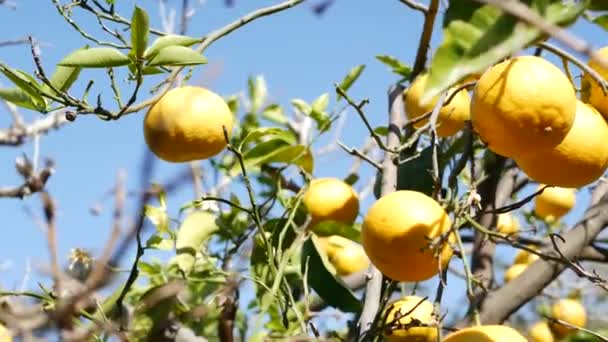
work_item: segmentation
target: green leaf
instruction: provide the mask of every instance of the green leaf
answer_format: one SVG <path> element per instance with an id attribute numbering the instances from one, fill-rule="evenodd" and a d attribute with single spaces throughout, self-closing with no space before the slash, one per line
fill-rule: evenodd
<path id="1" fill-rule="evenodd" d="M 365 69 L 365 65 L 362 65 L 364 64 L 353 67 L 339 84 L 339 88 L 340 88 L 345 91 L 345 92 L 349 90 L 350 88 L 359 77 Z M 341 97 L 338 93 L 337 95 L 337 99 L 338 101 L 342 98 Z"/>
<path id="2" fill-rule="evenodd" d="M 289 131 L 278 128 L 261 127 L 254 130 L 249 133 L 241 142 L 238 149 L 241 149 L 247 146 L 247 144 L 258 141 L 263 138 L 273 139 L 277 139 L 282 141 L 288 144 L 296 144 L 297 140 L 293 133 Z"/>
<path id="3" fill-rule="evenodd" d="M 152 264 L 141 261 L 139 261 L 138 264 L 138 270 L 142 273 L 149 276 L 153 276 L 158 274 L 162 272 L 162 267 L 158 264 Z"/>
<path id="4" fill-rule="evenodd" d="M 599 26 L 605 30 L 608 31 L 608 14 L 604 14 L 594 18 L 592 21 L 595 24 Z"/>
<path id="5" fill-rule="evenodd" d="M 409 66 L 400 61 L 395 57 L 388 55 L 379 55 L 375 58 L 389 67 L 392 71 L 392 72 L 397 74 L 407 79 L 410 75 L 412 70 Z"/>
<path id="6" fill-rule="evenodd" d="M 307 172 L 312 172 L 313 166 L 313 159 L 311 151 L 306 146 L 300 145 L 292 145 L 286 144 L 282 139 L 272 139 L 272 140 L 260 143 L 252 149 L 248 151 L 244 154 L 244 165 L 248 168 L 264 164 L 275 163 L 286 163 L 300 166 Z"/>
<path id="7" fill-rule="evenodd" d="M 284 125 L 288 123 L 289 121 L 284 112 L 283 108 L 277 104 L 271 104 L 262 110 L 262 117 L 268 120 L 278 124 Z"/>
<path id="8" fill-rule="evenodd" d="M 47 106 L 47 102 L 40 94 L 41 88 L 37 81 L 33 77 L 22 71 L 16 69 L 12 69 L 0 64 L 0 71 L 20 89 L 29 95 L 34 105 L 35 109 L 40 111 L 45 110 Z"/>
<path id="9" fill-rule="evenodd" d="M 164 233 L 169 231 L 169 218 L 166 212 L 163 208 L 159 208 L 148 205 L 144 206 L 144 216 L 148 218 L 152 224 L 156 226 L 158 232 Z"/>
<path id="10" fill-rule="evenodd" d="M 491 65 L 528 46 L 543 36 L 541 31 L 534 27 L 518 21 L 514 18 L 489 5 L 485 5 L 476 9 L 472 14 L 467 12 L 452 14 L 444 32 L 444 39 L 432 59 L 425 93 L 420 101 L 426 102 L 455 84 L 468 75 L 481 72 Z M 573 3 L 551 2 L 540 15 L 550 23 L 563 26 L 571 24 L 583 11 L 585 7 L 583 3 Z M 545 3 L 543 0 L 535 0 L 532 8 L 542 8 Z M 454 1 L 450 6 L 462 6 L 462 1 Z"/>
<path id="11" fill-rule="evenodd" d="M 148 15 L 145 10 L 136 5 L 132 15 L 131 22 L 131 37 L 132 51 L 134 52 L 135 56 L 139 58 L 143 57 L 148 43 L 149 27 L 149 19 Z"/>
<path id="12" fill-rule="evenodd" d="M 190 272 L 194 265 L 196 253 L 200 250 L 202 246 L 213 234 L 219 230 L 216 218 L 214 214 L 206 211 L 192 211 L 183 221 L 177 233 L 176 243 L 177 263 L 180 269 L 186 273 Z"/>
<path id="13" fill-rule="evenodd" d="M 313 227 L 313 231 L 319 236 L 324 236 L 339 235 L 349 239 L 356 242 L 360 242 L 361 236 L 361 228 L 360 224 L 355 224 L 351 225 L 345 224 L 341 222 L 328 220 L 329 221 L 323 221 L 317 224 Z"/>
<path id="14" fill-rule="evenodd" d="M 324 112 L 327 108 L 329 101 L 329 95 L 328 93 L 324 93 L 314 100 L 312 104 L 312 110 L 315 111 Z"/>
<path id="15" fill-rule="evenodd" d="M 68 91 L 71 86 L 77 79 L 80 73 L 81 69 L 80 67 L 70 67 L 58 66 L 55 71 L 52 75 L 50 79 L 51 84 L 58 90 L 63 92 Z M 43 87 L 50 90 L 46 83 Z"/>
<path id="16" fill-rule="evenodd" d="M 251 107 L 250 111 L 254 113 L 258 111 L 266 100 L 267 94 L 267 88 L 266 83 L 263 76 L 261 75 L 254 78 L 248 78 L 248 88 L 249 96 Z"/>
<path id="17" fill-rule="evenodd" d="M 588 5 L 588 10 L 597 11 L 608 11 L 608 2 L 607 2 L 604 0 L 591 0 L 589 6 Z"/>
<path id="18" fill-rule="evenodd" d="M 359 175 L 355 173 L 350 173 L 344 180 L 344 182 L 352 186 L 353 185 L 360 179 Z"/>
<path id="19" fill-rule="evenodd" d="M 387 126 L 379 126 L 374 129 L 374 131 L 375 133 L 382 136 L 387 136 L 389 131 Z"/>
<path id="20" fill-rule="evenodd" d="M 303 100 L 299 99 L 293 99 L 292 101 L 291 99 L 291 104 L 301 113 L 305 115 L 309 115 L 312 110 L 311 106 Z"/>
<path id="21" fill-rule="evenodd" d="M 207 63 L 207 59 L 195 51 L 187 47 L 181 46 L 168 46 L 161 49 L 149 62 L 146 66 L 182 66 L 206 64 Z"/>
<path id="22" fill-rule="evenodd" d="M 4 100 L 14 104 L 14 105 L 32 110 L 38 110 L 31 96 L 24 91 L 18 88 L 0 88 L 0 97 Z"/>
<path id="23" fill-rule="evenodd" d="M 344 312 L 359 312 L 362 306 L 360 301 L 342 280 L 335 276 L 335 270 L 323 254 L 315 236 L 313 234 L 304 244 L 302 250 L 302 259 L 301 263 L 303 272 L 306 264 L 308 262 L 307 282 L 327 304 Z"/>
<path id="24" fill-rule="evenodd" d="M 155 67 L 145 66 L 142 70 L 142 74 L 145 75 L 152 75 L 165 73 L 165 71 L 163 69 Z"/>
<path id="25" fill-rule="evenodd" d="M 174 242 L 172 239 L 164 238 L 158 234 L 154 234 L 147 240 L 146 245 L 147 248 L 151 248 L 159 250 L 170 251 L 168 250 L 173 250 L 174 246 Z"/>
<path id="26" fill-rule="evenodd" d="M 200 39 L 187 36 L 179 35 L 167 35 L 162 37 L 157 38 L 151 46 L 145 51 L 144 56 L 147 59 L 151 59 L 162 49 L 169 46 L 181 46 L 188 47 L 200 42 Z"/>
<path id="27" fill-rule="evenodd" d="M 78 49 L 67 56 L 57 65 L 62 66 L 66 66 L 90 68 L 103 68 L 121 66 L 129 64 L 131 62 L 128 57 L 116 49 L 108 47 L 100 47 L 98 48 L 94 48 Z"/>

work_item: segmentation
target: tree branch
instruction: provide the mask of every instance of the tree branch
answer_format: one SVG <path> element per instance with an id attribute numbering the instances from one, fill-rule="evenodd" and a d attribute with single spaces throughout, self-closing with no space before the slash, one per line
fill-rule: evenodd
<path id="1" fill-rule="evenodd" d="M 379 310 L 379 306 L 382 289 L 382 274 L 374 265 L 370 265 L 365 293 L 364 304 L 362 312 L 359 321 L 359 339 L 361 340 L 365 338 L 368 331 L 373 328 L 374 321 Z M 400 140 L 400 128 L 404 123 L 404 117 L 399 109 L 402 107 L 401 95 L 403 91 L 402 86 L 396 85 L 389 90 L 389 123 L 387 141 L 387 146 L 389 150 L 394 150 L 399 146 Z M 385 152 L 384 159 L 382 165 L 382 172 L 381 195 L 384 196 L 396 190 L 397 180 L 397 166 L 394 161 L 390 152 Z"/>
<path id="2" fill-rule="evenodd" d="M 529 265 L 520 276 L 488 295 L 481 307 L 481 319 L 484 324 L 498 324 L 504 321 L 514 312 L 538 294 L 551 282 L 560 275 L 567 266 L 561 262 L 540 259 Z M 605 197 L 600 203 L 589 208 L 584 218 L 570 230 L 563 234 L 564 242 L 560 241 L 556 242 L 562 255 L 569 260 L 573 260 L 580 256 L 585 249 L 589 245 L 608 223 L 608 202 Z M 559 253 L 551 247 L 547 247 L 542 251 L 554 257 L 559 257 Z"/>

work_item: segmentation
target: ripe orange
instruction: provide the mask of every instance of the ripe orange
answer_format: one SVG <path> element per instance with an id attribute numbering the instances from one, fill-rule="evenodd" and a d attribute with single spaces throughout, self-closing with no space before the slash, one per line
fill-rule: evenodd
<path id="1" fill-rule="evenodd" d="M 515 216 L 510 213 L 502 213 L 498 215 L 497 222 L 497 231 L 503 234 L 509 234 L 511 235 L 519 233 L 519 222 Z"/>
<path id="2" fill-rule="evenodd" d="M 539 195 L 535 199 L 535 214 L 541 218 L 549 221 L 558 220 L 567 213 L 575 206 L 576 198 L 575 189 L 556 187 L 548 187 Z M 540 184 L 539 189 L 543 186 Z"/>
<path id="3" fill-rule="evenodd" d="M 573 124 L 576 107 L 576 97 L 573 85 L 560 69 L 542 58 L 533 56 L 519 56 L 497 64 L 482 74 L 474 89 L 471 104 L 471 118 L 474 129 L 482 140 L 488 144 L 488 148 L 498 154 L 509 157 L 521 156 L 550 149 L 559 144 L 566 136 Z"/>
<path id="4" fill-rule="evenodd" d="M 358 195 L 351 186 L 341 180 L 334 178 L 319 178 L 311 181 L 309 187 L 303 197 L 303 202 L 308 210 L 312 220 L 311 225 L 314 225 L 320 222 L 330 220 L 350 224 L 354 222 L 359 211 L 359 202 Z"/>
<path id="5" fill-rule="evenodd" d="M 466 89 L 462 89 L 451 99 L 450 103 L 441 108 L 437 121 L 437 136 L 444 137 L 452 136 L 464 127 L 465 121 L 469 120 L 470 105 L 470 101 L 468 93 Z M 437 97 L 425 104 L 421 103 L 420 100 L 424 93 L 426 84 L 428 78 L 428 74 L 424 74 L 419 76 L 414 80 L 409 88 L 404 91 L 404 96 L 405 110 L 409 120 L 411 120 L 432 111 L 439 98 Z M 413 125 L 418 129 L 428 122 L 428 118 Z M 446 99 L 450 98 L 457 87 L 450 89 Z"/>
<path id="6" fill-rule="evenodd" d="M 390 342 L 410 341 L 419 342 L 437 342 L 437 328 L 432 326 L 427 327 L 415 326 L 413 320 L 416 320 L 422 324 L 431 325 L 436 322 L 433 316 L 433 304 L 423 298 L 416 296 L 406 296 L 389 305 L 387 310 L 385 322 L 389 327 L 385 332 L 386 340 Z"/>
<path id="7" fill-rule="evenodd" d="M 481 326 L 468 327 L 452 333 L 445 337 L 444 342 L 527 342 L 523 336 L 514 329 L 504 325 L 483 325 Z"/>
<path id="8" fill-rule="evenodd" d="M 607 118 L 608 118 L 608 94 L 605 94 L 600 86 L 588 73 L 584 73 L 582 83 L 583 87 L 588 93 L 588 102 Z M 608 79 L 608 70 L 600 66 L 598 62 L 592 59 L 587 64 L 598 73 L 603 79 Z M 608 46 L 598 50 L 597 53 L 605 59 L 608 59 Z"/>
<path id="9" fill-rule="evenodd" d="M 546 321 L 539 321 L 530 328 L 528 332 L 530 342 L 554 342 L 554 338 L 549 326 Z"/>
<path id="10" fill-rule="evenodd" d="M 533 180 L 541 183 L 563 187 L 578 188 L 593 182 L 601 176 L 608 167 L 608 144 L 605 143 L 608 136 L 608 124 L 599 112 L 592 107 L 577 100 L 577 109 L 574 124 L 563 141 L 550 150 L 514 158 L 521 169 Z"/>
<path id="11" fill-rule="evenodd" d="M 334 265 L 338 274 L 344 276 L 364 270 L 368 268 L 370 263 L 369 259 L 360 245 L 351 241 L 351 242 L 335 251 L 329 258 L 330 262 Z"/>
<path id="12" fill-rule="evenodd" d="M 504 277 L 505 283 L 510 281 L 516 278 L 522 273 L 524 272 L 528 265 L 526 264 L 514 264 L 508 268 L 505 272 Z"/>
<path id="13" fill-rule="evenodd" d="M 583 305 L 578 300 L 570 299 L 563 299 L 553 304 L 551 312 L 553 318 L 566 322 L 579 327 L 585 327 L 587 319 L 586 311 Z M 576 329 L 557 323 L 551 323 L 550 328 L 555 335 L 562 337 L 576 331 Z"/>
<path id="14" fill-rule="evenodd" d="M 226 147 L 227 143 L 223 131 L 224 126 L 230 136 L 233 126 L 233 115 L 225 101 L 218 95 L 202 87 L 185 86 L 171 89 L 149 108 L 144 120 L 144 135 L 147 145 L 154 154 L 165 161 L 174 162 L 184 162 L 208 158 L 216 155 Z"/>
<path id="15" fill-rule="evenodd" d="M 539 256 L 535 254 L 522 249 L 516 255 L 514 260 L 514 264 L 521 264 L 528 265 L 539 259 Z"/>
<path id="16" fill-rule="evenodd" d="M 442 207 L 430 197 L 420 192 L 408 190 L 401 190 L 383 196 L 370 207 L 364 219 L 362 230 L 362 244 L 372 263 L 383 273 L 394 280 L 414 282 L 428 279 L 438 273 L 440 267 L 444 267 L 452 255 L 452 250 L 444 240 L 441 244 L 435 240 L 443 234 L 448 232 L 451 226 L 451 220 Z"/>

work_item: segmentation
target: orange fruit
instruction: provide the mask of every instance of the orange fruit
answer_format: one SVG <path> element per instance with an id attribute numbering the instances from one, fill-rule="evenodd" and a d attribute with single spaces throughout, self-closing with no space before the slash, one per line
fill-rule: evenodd
<path id="1" fill-rule="evenodd" d="M 406 296 L 389 305 L 386 314 L 385 325 L 390 325 L 385 332 L 385 339 L 390 342 L 406 342 L 410 341 L 419 342 L 437 342 L 437 328 L 432 326 L 427 327 L 419 326 L 406 326 L 416 320 L 423 324 L 432 325 L 435 321 L 433 314 L 434 307 L 432 303 L 417 296 Z"/>
<path id="2" fill-rule="evenodd" d="M 381 197 L 370 207 L 364 219 L 362 229 L 362 244 L 372 263 L 383 273 L 394 280 L 411 282 L 426 280 L 437 274 L 440 268 L 445 266 L 453 251 L 445 241 L 438 243 L 435 239 L 448 232 L 451 226 L 451 220 L 439 203 L 423 193 L 409 190 L 400 190 Z"/>
<path id="3" fill-rule="evenodd" d="M 518 157 L 553 148 L 563 140 L 573 125 L 577 101 L 573 85 L 560 69 L 542 58 L 533 56 L 518 56 L 495 65 L 482 74 L 474 89 L 471 104 L 471 118 L 474 129 L 482 140 L 487 144 L 489 149 L 498 154 L 509 157 Z"/>
<path id="4" fill-rule="evenodd" d="M 574 123 L 564 140 L 552 149 L 539 153 L 514 158 L 520 168 L 532 179 L 536 182 L 563 187 L 578 188 L 593 182 L 599 178 L 608 167 L 608 145 L 605 140 L 608 135 L 608 124 L 599 112 L 592 107 L 577 100 L 577 110 Z"/>
<path id="5" fill-rule="evenodd" d="M 547 322 L 545 321 L 539 321 L 530 328 L 528 332 L 530 342 L 554 342 L 554 338 L 552 333 Z"/>
<path id="6" fill-rule="evenodd" d="M 459 330 L 448 335 L 444 338 L 443 342 L 527 342 L 523 336 L 514 329 L 504 325 L 483 325 L 479 326 L 470 327 Z"/>
<path id="7" fill-rule="evenodd" d="M 605 117 L 608 118 L 608 94 L 605 95 L 601 87 L 589 74 L 585 72 L 582 80 L 583 90 L 587 92 L 587 97 L 586 101 L 590 103 L 594 107 Z M 595 60 L 591 59 L 587 64 L 593 69 L 604 79 L 608 79 L 608 70 L 604 68 Z M 598 50 L 597 53 L 605 59 L 608 59 L 608 46 Z"/>
<path id="8" fill-rule="evenodd" d="M 147 145 L 153 153 L 161 159 L 171 162 L 185 162 L 209 158 L 221 152 L 227 145 L 223 130 L 224 126 L 230 138 L 234 122 L 233 115 L 225 101 L 218 95 L 204 88 L 189 86 L 185 86 L 170 90 L 150 107 L 144 119 L 144 137 Z"/>
<path id="9" fill-rule="evenodd" d="M 576 200 L 576 196 L 575 189 L 556 187 L 548 187 L 539 195 L 535 199 L 535 214 L 539 217 L 548 221 L 558 220 L 559 219 L 566 214 L 575 206 Z M 543 186 L 540 184 L 539 189 Z"/>
<path id="10" fill-rule="evenodd" d="M 579 327 L 585 327 L 587 319 L 586 311 L 583 305 L 578 300 L 570 299 L 563 299 L 553 304 L 551 312 L 553 318 L 566 322 Z M 563 337 L 564 336 L 577 331 L 576 329 L 557 323 L 551 323 L 550 326 L 551 331 L 557 336 Z"/>
<path id="11" fill-rule="evenodd" d="M 464 127 L 465 121 L 469 120 L 470 104 L 469 94 L 465 88 L 456 93 L 449 103 L 441 108 L 439 114 L 437 121 L 437 136 L 444 137 L 452 136 Z M 404 91 L 404 100 L 406 113 L 409 120 L 414 119 L 432 111 L 440 97 L 437 96 L 427 103 L 422 103 L 420 100 L 424 94 L 426 83 L 428 78 L 428 74 L 424 74 L 417 77 L 412 83 L 409 88 Z M 419 128 L 425 125 L 429 121 L 426 119 L 413 124 L 415 128 Z M 457 87 L 453 87 L 447 93 L 446 100 L 450 98 Z"/>
<path id="12" fill-rule="evenodd" d="M 335 221 L 347 224 L 352 224 L 356 218 L 359 211 L 359 202 L 358 195 L 351 186 L 339 179 L 335 178 L 319 178 L 311 181 L 309 187 L 305 193 L 303 199 L 304 206 L 306 206 L 311 217 L 311 224 L 314 225 L 323 221 Z"/>

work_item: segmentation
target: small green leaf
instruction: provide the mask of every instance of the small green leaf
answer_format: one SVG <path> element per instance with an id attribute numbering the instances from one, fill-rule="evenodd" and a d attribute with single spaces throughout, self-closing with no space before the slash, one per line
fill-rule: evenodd
<path id="1" fill-rule="evenodd" d="M 410 75 L 412 70 L 409 66 L 400 61 L 396 58 L 392 56 L 388 55 L 379 55 L 375 58 L 390 68 L 391 68 L 392 72 L 397 74 L 407 79 Z"/>
<path id="2" fill-rule="evenodd" d="M 132 15 L 131 23 L 131 37 L 132 51 L 134 52 L 135 56 L 139 58 L 143 57 L 145 51 L 148 43 L 149 27 L 149 19 L 148 15 L 145 10 L 136 5 Z"/>
<path id="3" fill-rule="evenodd" d="M 51 83 L 55 89 L 61 92 L 66 92 L 77 79 L 80 73 L 81 69 L 80 67 L 70 67 L 58 66 L 53 74 L 50 79 Z M 53 93 L 52 89 L 47 85 L 43 83 L 42 88 L 45 92 Z"/>
<path id="4" fill-rule="evenodd" d="M 4 99 L 4 100 L 14 104 L 14 105 L 32 110 L 38 110 L 35 103 L 33 101 L 31 96 L 22 90 L 18 88 L 0 88 L 0 98 Z"/>
<path id="5" fill-rule="evenodd" d="M 284 112 L 282 107 L 277 104 L 271 104 L 262 110 L 262 117 L 268 120 L 278 124 L 284 125 L 288 123 L 289 121 Z"/>
<path id="6" fill-rule="evenodd" d="M 434 181 L 432 175 L 432 147 L 428 147 L 421 151 L 418 157 L 398 166 L 397 190 L 412 190 L 421 192 L 430 195 L 433 193 Z M 381 173 L 378 171 L 374 189 L 374 193 L 377 198 L 380 196 L 381 178 Z M 443 163 L 440 160 L 440 169 Z"/>
<path id="7" fill-rule="evenodd" d="M 244 138 L 239 146 L 239 149 L 243 149 L 245 147 L 250 143 L 258 141 L 263 138 L 270 139 L 277 139 L 282 141 L 288 144 L 296 144 L 297 140 L 293 133 L 289 131 L 278 128 L 261 127 L 256 129 L 251 132 Z"/>
<path id="8" fill-rule="evenodd" d="M 595 24 L 599 26 L 605 30 L 608 31 L 608 14 L 604 14 L 594 18 L 592 21 Z"/>
<path id="9" fill-rule="evenodd" d="M 359 175 L 355 173 L 350 173 L 344 180 L 344 182 L 352 186 L 353 185 L 360 179 L 360 177 Z"/>
<path id="10" fill-rule="evenodd" d="M 64 58 L 58 65 L 62 66 L 66 66 L 90 68 L 103 68 L 121 66 L 126 65 L 130 63 L 130 59 L 125 55 L 116 49 L 108 47 L 100 47 L 98 48 L 78 49 Z"/>
<path id="11" fill-rule="evenodd" d="M 196 253 L 200 250 L 203 244 L 210 238 L 212 234 L 219 230 L 215 215 L 206 211 L 192 211 L 183 221 L 177 233 L 176 243 L 177 261 L 179 268 L 186 273 L 189 273 L 194 265 Z"/>
<path id="12" fill-rule="evenodd" d="M 589 6 L 588 5 L 588 10 L 595 11 L 608 11 L 608 2 L 607 2 L 604 0 L 591 0 Z"/>
<path id="13" fill-rule="evenodd" d="M 161 208 L 154 207 L 147 204 L 144 208 L 144 216 L 148 218 L 152 224 L 156 226 L 158 232 L 165 233 L 163 232 L 168 232 L 169 228 L 169 218 L 165 210 Z"/>
<path id="14" fill-rule="evenodd" d="M 146 247 L 166 251 L 173 250 L 174 246 L 174 241 L 171 239 L 164 238 L 158 234 L 154 234 L 148 239 L 146 243 Z"/>
<path id="15" fill-rule="evenodd" d="M 291 104 L 301 113 L 305 115 L 309 115 L 312 110 L 311 106 L 303 100 L 299 99 L 293 99 L 292 101 L 291 99 Z"/>
<path id="16" fill-rule="evenodd" d="M 301 166 L 306 172 L 312 172 L 313 166 L 313 160 L 311 152 L 306 146 L 300 145 L 290 145 L 279 139 L 274 139 L 259 144 L 244 154 L 244 163 L 247 168 L 263 164 L 274 163 L 287 163 Z"/>
<path id="17" fill-rule="evenodd" d="M 251 107 L 250 111 L 254 113 L 258 111 L 266 100 L 267 94 L 267 88 L 266 83 L 263 76 L 260 75 L 254 78 L 249 78 L 248 83 L 248 88 L 249 96 Z"/>
<path id="18" fill-rule="evenodd" d="M 360 301 L 350 289 L 346 285 L 343 281 L 335 276 L 335 270 L 323 254 L 315 236 L 313 234 L 304 244 L 302 250 L 302 258 L 301 263 L 303 272 L 306 264 L 308 264 L 307 281 L 308 283 L 326 303 L 344 312 L 359 312 L 362 306 Z"/>
<path id="19" fill-rule="evenodd" d="M 389 131 L 387 126 L 379 126 L 374 129 L 374 131 L 375 133 L 382 136 L 387 136 Z"/>
<path id="20" fill-rule="evenodd" d="M 324 93 L 314 100 L 311 106 L 313 111 L 317 111 L 322 112 L 326 111 L 329 101 L 329 95 L 328 93 Z"/>
<path id="21" fill-rule="evenodd" d="M 149 62 L 146 66 L 183 66 L 205 64 L 207 63 L 207 59 L 195 51 L 187 47 L 181 46 L 169 46 L 161 49 Z"/>
<path id="22" fill-rule="evenodd" d="M 349 90 L 350 88 L 359 77 L 365 69 L 365 65 L 362 65 L 364 64 L 353 67 L 339 84 L 339 88 L 340 88 L 345 91 L 345 92 Z M 337 95 L 337 99 L 338 101 L 342 98 L 341 97 L 338 93 Z"/>
<path id="23" fill-rule="evenodd" d="M 142 74 L 145 75 L 152 75 L 165 73 L 165 71 L 163 69 L 155 67 L 154 67 L 147 66 L 142 69 Z"/>
<path id="24" fill-rule="evenodd" d="M 20 89 L 29 95 L 34 105 L 35 109 L 41 111 L 46 109 L 47 103 L 45 99 L 40 95 L 41 87 L 33 77 L 22 71 L 16 69 L 12 69 L 0 64 L 0 71 Z"/>
<path id="25" fill-rule="evenodd" d="M 342 236 L 356 242 L 360 242 L 361 236 L 361 228 L 360 224 L 355 224 L 351 225 L 345 224 L 341 222 L 328 220 L 329 221 L 323 221 L 317 224 L 313 227 L 313 231 L 319 236 L 326 236 L 337 235 Z"/>
<path id="26" fill-rule="evenodd" d="M 157 38 L 154 42 L 146 51 L 144 55 L 145 59 L 151 59 L 162 49 L 169 46 L 181 46 L 188 47 L 200 42 L 200 39 L 181 35 L 168 35 L 161 37 Z"/>
<path id="27" fill-rule="evenodd" d="M 147 263 L 143 261 L 139 261 L 138 264 L 138 270 L 142 273 L 149 276 L 153 276 L 158 274 L 162 272 L 162 267 L 158 264 L 153 264 Z"/>

